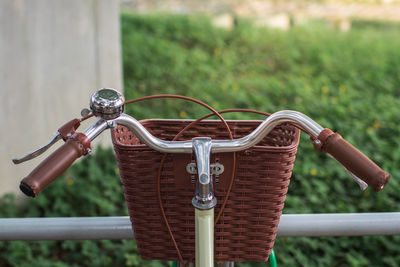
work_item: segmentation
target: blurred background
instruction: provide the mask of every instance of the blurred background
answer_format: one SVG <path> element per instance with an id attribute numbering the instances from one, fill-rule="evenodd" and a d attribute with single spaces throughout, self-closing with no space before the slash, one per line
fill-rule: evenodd
<path id="1" fill-rule="evenodd" d="M 108 135 L 92 155 L 78 162 L 34 200 L 27 200 L 17 191 L 19 182 L 44 156 L 22 166 L 12 166 L 11 159 L 41 145 L 63 123 L 78 116 L 82 108 L 87 107 L 90 94 L 99 87 L 112 87 L 124 91 L 126 99 L 161 93 L 179 94 L 197 98 L 208 103 L 217 109 L 236 108 L 249 108 L 272 112 L 283 109 L 292 109 L 305 113 L 321 124 L 337 131 L 392 175 L 389 185 L 378 194 L 369 189 L 362 192 L 337 163 L 314 150 L 306 135 L 302 137 L 284 211 L 290 213 L 386 212 L 400 210 L 399 178 L 400 152 L 399 125 L 400 87 L 400 0 L 285 1 L 209 0 L 200 1 L 178 0 L 71 0 L 36 0 L 5 0 L 0 2 L 0 73 L 3 86 L 0 92 L 3 129 L 0 133 L 1 141 L 0 217 L 115 216 L 127 215 L 115 160 Z M 280 266 L 400 266 L 400 236 L 364 237 L 277 238 L 275 247 Z M 170 266 L 167 262 L 141 261 L 132 240 L 110 241 L 92 241 L 0 242 L 0 266 Z M 154 100 L 127 106 L 127 111 L 137 118 L 198 118 L 208 111 L 177 100 Z M 225 118 L 244 119 L 263 118 L 242 114 L 230 114 Z M 244 263 L 237 266 L 262 266 L 256 263 Z"/>

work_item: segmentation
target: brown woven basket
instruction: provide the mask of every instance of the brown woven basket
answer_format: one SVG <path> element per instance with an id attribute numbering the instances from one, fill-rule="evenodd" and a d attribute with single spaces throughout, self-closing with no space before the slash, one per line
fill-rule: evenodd
<path id="1" fill-rule="evenodd" d="M 237 153 L 237 164 L 234 183 L 225 208 L 215 230 L 215 260 L 220 261 L 256 261 L 261 262 L 267 260 L 273 246 L 289 183 L 299 140 L 299 130 L 291 125 L 285 124 L 277 127 L 256 146 L 250 149 Z M 142 144 L 125 126 L 119 126 L 111 133 L 120 171 L 121 179 L 139 253 L 143 259 L 176 260 L 178 256 L 162 218 L 157 196 L 157 174 L 163 154 L 153 150 Z M 186 172 L 186 164 L 193 162 L 193 156 L 188 154 L 168 154 L 163 168 L 161 178 L 161 198 L 168 221 L 183 258 L 187 260 L 194 258 L 195 235 L 194 231 L 194 209 L 191 203 L 195 190 L 194 177 Z M 214 183 L 215 194 L 218 201 L 215 211 L 217 215 L 224 200 L 231 177 L 233 153 L 212 154 L 211 163 L 218 161 L 225 166 L 225 170 Z M 191 120 L 147 120 L 141 122 L 147 130 L 159 138 L 171 141 Z M 214 139 L 229 139 L 225 126 L 219 121 L 210 121 L 206 120 L 196 124 L 186 132 L 179 140 L 190 140 L 194 137 L 208 136 Z M 261 121 L 227 121 L 236 139 L 248 134 L 258 126 Z"/>

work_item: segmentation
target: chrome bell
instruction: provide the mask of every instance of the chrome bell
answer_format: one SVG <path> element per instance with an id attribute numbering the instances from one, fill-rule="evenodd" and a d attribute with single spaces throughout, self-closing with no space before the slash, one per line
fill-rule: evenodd
<path id="1" fill-rule="evenodd" d="M 100 117 L 104 119 L 104 120 L 108 120 L 113 119 L 119 116 L 123 112 L 124 108 L 124 98 L 121 93 L 114 89 L 110 88 L 101 88 L 94 93 L 91 97 L 90 104 L 90 108 L 92 112 L 96 117 Z"/>

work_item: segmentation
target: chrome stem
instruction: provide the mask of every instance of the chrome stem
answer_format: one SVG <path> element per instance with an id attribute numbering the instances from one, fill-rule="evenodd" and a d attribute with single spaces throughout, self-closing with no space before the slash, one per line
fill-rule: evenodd
<path id="1" fill-rule="evenodd" d="M 194 198 L 192 199 L 192 203 L 194 207 L 202 210 L 207 210 L 212 208 L 216 205 L 217 201 L 214 195 L 212 180 L 210 173 L 210 158 L 212 142 L 212 139 L 208 137 L 198 137 L 192 139 L 193 147 L 193 151 L 196 157 L 197 167 L 198 179 L 196 187 L 196 192 Z"/>

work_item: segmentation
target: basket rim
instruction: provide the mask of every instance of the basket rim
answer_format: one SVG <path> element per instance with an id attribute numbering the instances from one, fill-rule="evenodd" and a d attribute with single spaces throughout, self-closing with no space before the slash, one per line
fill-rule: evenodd
<path id="1" fill-rule="evenodd" d="M 300 136 L 300 132 L 299 128 L 298 128 L 293 125 L 295 132 L 294 139 L 291 145 L 278 147 L 268 145 L 262 146 L 258 145 L 254 145 L 251 149 L 257 150 L 261 150 L 278 151 L 283 152 L 290 151 L 297 148 L 299 144 Z M 122 144 L 115 138 L 115 132 L 114 134 L 115 129 L 112 129 L 111 133 L 111 137 L 113 145 L 117 146 L 121 149 L 130 149 L 151 150 L 155 150 L 149 147 L 145 144 L 138 144 L 134 145 Z M 153 118 L 151 119 L 147 119 L 139 120 L 140 124 L 141 124 L 145 127 L 145 123 L 164 122 L 172 123 L 177 122 L 183 123 L 186 122 L 192 122 L 196 119 L 163 119 Z M 260 124 L 265 120 L 226 120 L 227 123 L 256 123 Z M 206 123 L 210 124 L 222 121 L 213 119 L 211 120 L 203 120 L 198 123 Z M 237 140 L 236 138 L 232 140 Z M 239 152 L 246 151 L 244 150 Z"/>

